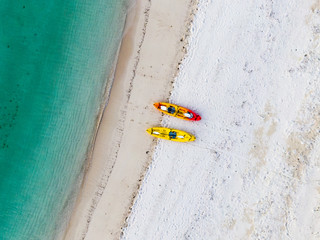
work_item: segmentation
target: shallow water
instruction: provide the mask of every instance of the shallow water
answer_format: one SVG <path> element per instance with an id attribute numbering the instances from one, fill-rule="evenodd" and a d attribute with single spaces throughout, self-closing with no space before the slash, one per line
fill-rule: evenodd
<path id="1" fill-rule="evenodd" d="M 95 1 L 79 0 L 16 1 L 0 0 L 0 154 L 0 239 L 53 239 L 61 227 L 61 217 L 67 215 L 70 202 L 74 198 L 77 184 L 80 180 L 88 149 L 94 133 L 96 121 L 103 98 L 107 79 L 111 71 L 121 38 L 128 0 L 99 0 Z"/>

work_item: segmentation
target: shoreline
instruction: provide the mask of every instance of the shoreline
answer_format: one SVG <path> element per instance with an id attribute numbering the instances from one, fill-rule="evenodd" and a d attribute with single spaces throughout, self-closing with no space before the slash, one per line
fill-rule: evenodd
<path id="1" fill-rule="evenodd" d="M 129 14 L 128 19 L 134 19 L 133 23 L 126 23 L 130 26 L 125 26 L 126 31 L 123 37 L 114 74 L 114 78 L 110 95 L 106 96 L 105 100 L 107 104 L 101 114 L 97 132 L 93 140 L 94 148 L 88 155 L 89 160 L 85 169 L 84 178 L 66 231 L 63 239 L 98 239 L 102 237 L 119 238 L 134 201 L 142 180 L 151 160 L 153 149 L 158 141 L 146 135 L 144 130 L 151 125 L 160 125 L 162 116 L 153 109 L 152 103 L 158 100 L 168 99 L 174 78 L 179 70 L 179 66 L 186 52 L 185 47 L 189 33 L 188 29 L 191 23 L 197 1 L 191 0 L 185 3 L 166 1 L 152 3 L 147 0 L 137 2 Z M 159 21 L 170 14 L 171 19 L 165 19 L 163 25 L 159 25 Z M 165 39 L 161 39 L 161 31 L 166 34 Z M 160 48 L 155 48 L 156 44 Z"/>
<path id="2" fill-rule="evenodd" d="M 99 111 L 96 117 L 96 124 L 94 127 L 94 132 L 92 136 L 89 144 L 86 151 L 86 159 L 81 168 L 82 170 L 79 175 L 78 179 L 78 183 L 75 188 L 71 198 L 70 198 L 68 206 L 65 209 L 66 213 L 60 217 L 62 223 L 66 217 L 67 219 L 66 224 L 62 224 L 58 229 L 56 235 L 57 239 L 66 239 L 66 234 L 68 231 L 70 223 L 74 216 L 74 210 L 78 207 L 79 195 L 81 194 L 87 173 L 91 167 L 92 162 L 92 158 L 97 137 L 101 123 L 106 107 L 109 101 L 117 64 L 120 53 L 121 45 L 120 43 L 117 50 L 115 59 L 112 65 L 111 71 L 108 76 L 105 84 L 104 91 L 102 97 L 103 99 L 99 107 Z M 128 13 L 125 19 L 123 28 L 122 39 L 125 34 L 127 27 L 126 22 L 128 17 Z M 133 7 L 130 7 L 128 12 L 130 12 Z M 73 208 L 67 208 L 72 204 Z"/>

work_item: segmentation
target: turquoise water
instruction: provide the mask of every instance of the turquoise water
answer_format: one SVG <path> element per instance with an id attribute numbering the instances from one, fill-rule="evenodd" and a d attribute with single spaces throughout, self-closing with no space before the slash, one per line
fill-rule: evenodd
<path id="1" fill-rule="evenodd" d="M 75 187 L 80 179 L 88 148 L 92 139 L 100 105 L 102 101 L 107 78 L 112 68 L 121 37 L 128 0 L 48 0 L 44 1 L 34 0 L 0 0 L 0 153 L 0 239 L 53 239 L 61 228 L 61 220 L 70 209 L 70 199 L 74 198 Z"/>

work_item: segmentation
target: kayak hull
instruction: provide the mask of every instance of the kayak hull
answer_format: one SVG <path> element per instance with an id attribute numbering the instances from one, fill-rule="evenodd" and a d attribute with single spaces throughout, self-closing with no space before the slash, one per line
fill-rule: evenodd
<path id="1" fill-rule="evenodd" d="M 149 134 L 155 137 L 163 139 L 168 140 L 179 142 L 188 142 L 193 141 L 196 139 L 193 135 L 181 130 L 168 128 L 162 127 L 154 127 L 146 130 Z"/>
<path id="2" fill-rule="evenodd" d="M 193 111 L 189 109 L 173 104 L 169 103 L 162 102 L 158 102 L 153 104 L 155 108 L 162 112 L 171 116 L 179 118 L 184 120 L 193 121 L 197 121 L 201 120 L 201 116 L 197 114 Z"/>

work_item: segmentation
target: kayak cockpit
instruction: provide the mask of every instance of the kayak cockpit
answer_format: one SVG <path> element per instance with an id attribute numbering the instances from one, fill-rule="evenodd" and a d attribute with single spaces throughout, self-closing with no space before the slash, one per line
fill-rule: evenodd
<path id="1" fill-rule="evenodd" d="M 169 132 L 169 136 L 171 139 L 175 139 L 177 137 L 177 133 L 173 131 L 171 131 Z"/>
<path id="2" fill-rule="evenodd" d="M 169 109 L 167 111 L 169 112 L 167 113 L 174 114 L 176 110 L 175 109 L 173 106 L 171 106 L 167 108 Z"/>

